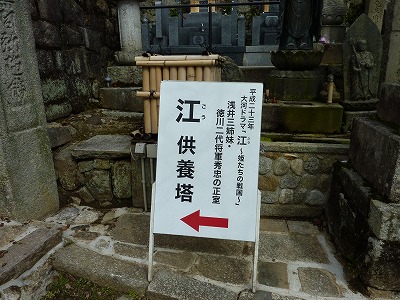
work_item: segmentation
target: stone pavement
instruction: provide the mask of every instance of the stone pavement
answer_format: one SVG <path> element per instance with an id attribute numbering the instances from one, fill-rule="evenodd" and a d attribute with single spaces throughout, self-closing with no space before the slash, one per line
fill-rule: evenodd
<path id="1" fill-rule="evenodd" d="M 252 256 L 254 249 L 254 243 L 223 240 L 165 235 L 155 235 L 154 277 L 151 283 L 147 281 L 148 238 L 149 230 L 149 213 L 144 213 L 136 209 L 122 208 L 101 212 L 88 207 L 78 206 L 70 206 L 42 222 L 35 221 L 25 224 L 0 220 L 0 264 L 8 254 L 9 245 L 16 246 L 11 241 L 29 237 L 33 233 L 39 235 L 43 231 L 45 236 L 49 236 L 49 240 L 55 240 L 54 229 L 62 230 L 64 242 L 57 246 L 52 242 L 53 249 L 32 267 L 21 275 L 17 274 L 10 281 L 10 266 L 0 269 L 0 299 L 39 299 L 54 272 L 52 268 L 86 278 L 98 284 L 108 286 L 127 293 L 134 290 L 148 299 L 219 299 L 246 300 L 351 299 L 368 299 L 364 296 L 351 290 L 345 278 L 342 266 L 334 255 L 335 251 L 329 241 L 329 237 L 310 222 L 275 219 L 262 219 L 260 226 L 260 240 L 257 293 L 251 293 Z M 375 291 L 369 299 L 399 299 L 400 295 L 389 293 L 379 293 Z M 35 280 L 40 281 L 36 286 L 31 285 Z M 18 291 L 20 298 L 16 297 Z"/>

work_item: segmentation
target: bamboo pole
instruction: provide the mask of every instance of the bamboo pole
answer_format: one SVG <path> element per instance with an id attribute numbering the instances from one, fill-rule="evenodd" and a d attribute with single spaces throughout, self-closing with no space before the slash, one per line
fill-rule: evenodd
<path id="1" fill-rule="evenodd" d="M 163 71 L 161 67 L 156 67 L 156 92 L 160 93 L 160 87 L 162 79 L 162 73 Z M 160 102 L 159 98 L 156 98 L 156 109 L 157 127 L 157 131 L 158 133 L 158 129 L 159 113 L 159 108 Z"/>
<path id="2" fill-rule="evenodd" d="M 162 67 L 166 66 L 173 67 L 186 66 L 184 67 L 191 66 L 214 66 L 219 64 L 219 61 L 215 60 L 208 60 L 202 59 L 204 60 L 191 60 L 171 61 L 137 61 L 136 64 L 137 66 L 158 67 Z"/>
<path id="3" fill-rule="evenodd" d="M 160 93 L 158 92 L 142 91 L 137 91 L 136 94 L 137 97 L 146 98 L 156 98 L 156 99 L 160 98 Z"/>
<path id="4" fill-rule="evenodd" d="M 145 133 L 151 133 L 151 111 L 150 98 L 145 98 L 144 101 L 144 129 Z M 143 90 L 149 92 L 150 88 L 150 73 L 149 68 L 145 67 L 144 66 L 142 73 L 142 84 Z"/>
<path id="5" fill-rule="evenodd" d="M 184 67 L 178 67 L 178 80 L 182 81 L 186 81 L 186 68 Z"/>
<path id="6" fill-rule="evenodd" d="M 203 68 L 199 66 L 195 68 L 195 81 L 203 81 Z"/>
<path id="7" fill-rule="evenodd" d="M 169 80 L 170 78 L 170 72 L 169 67 L 164 67 L 162 68 L 163 74 L 162 73 L 163 80 Z"/>
<path id="8" fill-rule="evenodd" d="M 187 68 L 187 81 L 194 81 L 195 79 L 195 68 L 191 66 Z"/>
<path id="9" fill-rule="evenodd" d="M 178 72 L 177 67 L 174 66 L 169 68 L 170 70 L 170 80 L 177 80 L 178 78 Z"/>
<path id="10" fill-rule="evenodd" d="M 204 80 L 202 81 L 211 81 L 211 68 L 209 66 L 205 66 L 203 69 L 204 75 Z"/>
<path id="11" fill-rule="evenodd" d="M 155 135 L 158 131 L 158 127 L 157 108 L 157 99 L 153 97 L 151 99 L 151 133 Z M 150 91 L 153 92 L 157 90 L 156 72 L 156 68 L 151 66 L 150 71 Z"/>

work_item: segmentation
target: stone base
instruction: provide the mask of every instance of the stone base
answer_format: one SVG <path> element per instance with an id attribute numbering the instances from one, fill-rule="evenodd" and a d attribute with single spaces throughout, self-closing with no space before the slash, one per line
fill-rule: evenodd
<path id="1" fill-rule="evenodd" d="M 372 111 L 376 110 L 377 104 L 379 100 L 380 99 L 368 99 L 370 100 L 354 101 L 343 101 L 340 103 L 344 108 L 347 111 Z"/>
<path id="2" fill-rule="evenodd" d="M 275 70 L 266 78 L 266 89 L 269 89 L 271 98 L 276 98 L 277 100 L 281 100 L 296 101 L 294 100 L 309 101 L 316 100 L 324 82 L 324 74 L 318 70 L 316 71 L 285 71 Z"/>
<path id="3" fill-rule="evenodd" d="M 361 118 L 359 117 L 366 118 L 370 118 L 375 119 L 376 117 L 376 111 L 345 111 L 343 115 L 343 132 L 348 132 L 352 130 L 352 124 L 355 118 Z"/>
<path id="4" fill-rule="evenodd" d="M 400 237 L 397 225 L 400 217 L 400 208 L 399 204 L 384 203 L 373 198 L 370 188 L 362 177 L 344 164 L 339 163 L 334 167 L 330 196 L 325 210 L 327 218 L 329 230 L 343 255 L 350 260 L 363 281 L 367 284 L 379 289 L 400 290 L 400 281 L 397 274 L 400 267 Z"/>
<path id="5" fill-rule="evenodd" d="M 276 103 L 267 103 L 263 105 L 262 128 L 263 131 L 297 132 L 308 133 L 329 133 L 340 132 L 342 123 L 342 119 L 343 107 L 338 104 L 332 104 L 330 105 L 323 103 L 311 101 L 304 102 L 292 101 L 279 101 Z"/>
<path id="6" fill-rule="evenodd" d="M 136 91 L 142 88 L 120 88 L 115 87 L 111 88 L 100 88 L 100 104 L 102 108 L 112 109 L 116 110 L 127 111 L 139 112 L 143 112 L 143 98 L 136 97 Z"/>

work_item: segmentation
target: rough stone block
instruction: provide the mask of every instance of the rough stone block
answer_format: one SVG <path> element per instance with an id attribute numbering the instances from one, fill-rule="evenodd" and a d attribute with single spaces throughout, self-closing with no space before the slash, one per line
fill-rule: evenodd
<path id="1" fill-rule="evenodd" d="M 360 118 L 360 117 L 373 119 L 376 118 L 377 114 L 378 113 L 374 110 L 372 111 L 344 111 L 343 118 L 343 129 L 346 133 L 347 132 L 352 130 L 352 124 L 355 118 Z"/>
<path id="2" fill-rule="evenodd" d="M 89 191 L 93 197 L 101 203 L 109 201 L 110 203 L 112 200 L 112 191 L 110 173 L 109 171 L 97 170 L 95 170 L 91 172 L 91 177 L 86 186 Z"/>
<path id="3" fill-rule="evenodd" d="M 100 103 L 103 108 L 113 109 L 118 110 L 126 111 L 143 112 L 143 98 L 137 97 L 135 92 L 140 88 L 100 88 Z"/>
<path id="4" fill-rule="evenodd" d="M 334 275 L 327 270 L 312 268 L 298 268 L 299 276 L 301 284 L 301 290 L 306 293 L 312 295 L 318 296 L 333 297 L 337 297 L 339 298 L 343 296 L 341 287 L 337 283 Z"/>
<path id="5" fill-rule="evenodd" d="M 234 292 L 213 284 L 195 279 L 193 278 L 168 271 L 161 271 L 156 273 L 153 280 L 149 286 L 146 295 L 150 299 L 166 299 L 199 300 L 213 300 L 217 299 L 222 300 L 236 300 L 238 295 Z"/>
<path id="6" fill-rule="evenodd" d="M 45 20 L 50 22 L 57 23 L 61 22 L 62 18 L 60 6 L 60 0 L 47 1 L 45 0 L 38 0 L 37 4 L 41 19 Z"/>
<path id="7" fill-rule="evenodd" d="M 79 185 L 77 174 L 77 165 L 71 156 L 72 146 L 63 149 L 54 156 L 54 164 L 57 176 L 60 182 L 61 186 L 65 189 L 70 191 L 76 189 Z"/>
<path id="8" fill-rule="evenodd" d="M 349 154 L 350 161 L 355 170 L 373 186 L 375 190 L 384 195 L 387 201 L 392 202 L 400 202 L 400 135 L 392 129 L 376 121 L 367 119 L 356 119 L 353 125 L 353 129 L 351 137 L 351 144 Z"/>
<path id="9" fill-rule="evenodd" d="M 46 79 L 42 81 L 42 90 L 44 103 L 46 104 L 50 102 L 53 102 L 58 100 L 67 99 L 68 95 L 68 84 L 66 80 L 62 79 Z"/>
<path id="10" fill-rule="evenodd" d="M 386 203 L 376 200 L 372 200 L 370 207 L 370 213 L 369 217 L 368 222 L 372 231 L 378 239 L 389 241 L 395 241 L 400 242 L 400 204 Z"/>
<path id="11" fill-rule="evenodd" d="M 60 49 L 62 45 L 60 29 L 57 26 L 44 21 L 34 21 L 33 25 L 33 29 L 36 43 L 39 46 L 47 48 Z"/>
<path id="12" fill-rule="evenodd" d="M 86 28 L 81 28 L 82 34 L 84 38 L 85 47 L 90 50 L 99 51 L 101 47 L 101 32 L 93 30 Z"/>
<path id="13" fill-rule="evenodd" d="M 287 264 L 280 262 L 264 262 L 260 261 L 258 265 L 258 283 L 269 286 L 276 287 L 284 289 L 289 289 Z"/>
<path id="14" fill-rule="evenodd" d="M 75 0 L 60 0 L 62 14 L 64 23 L 71 24 L 79 26 L 83 26 L 84 22 L 84 12 L 83 10 Z"/>
<path id="15" fill-rule="evenodd" d="M 52 149 L 58 147 L 67 143 L 71 141 L 72 139 L 72 135 L 71 128 L 70 128 L 66 126 L 60 126 L 56 125 L 54 126 L 48 125 L 47 129 L 48 135 L 49 133 L 50 144 Z"/>
<path id="16" fill-rule="evenodd" d="M 46 117 L 47 121 L 54 121 L 60 118 L 66 117 L 70 115 L 72 112 L 72 107 L 70 103 L 68 102 L 63 102 L 65 103 L 57 104 L 47 105 L 45 109 Z"/>
<path id="17" fill-rule="evenodd" d="M 368 254 L 365 259 L 366 264 L 362 271 L 361 276 L 362 280 L 369 285 L 384 290 L 400 290 L 400 277 L 398 276 L 400 267 L 400 242 L 395 242 L 383 241 L 373 238 L 369 238 L 368 243 Z"/>
<path id="18" fill-rule="evenodd" d="M 131 86 L 141 86 L 142 84 L 142 69 L 141 67 L 133 66 L 113 66 L 107 68 L 108 75 L 112 78 L 112 84 L 116 84 L 118 86 L 130 85 Z"/>
<path id="19" fill-rule="evenodd" d="M 129 161 L 118 161 L 113 164 L 112 169 L 112 179 L 113 193 L 115 197 L 120 198 L 130 198 L 132 194 L 131 193 L 131 169 Z"/>
<path id="20" fill-rule="evenodd" d="M 380 97 L 377 108 L 377 112 L 380 119 L 386 122 L 389 122 L 400 126 L 400 84 L 396 83 L 382 83 L 381 88 L 381 92 Z"/>
<path id="21" fill-rule="evenodd" d="M 0 285 L 12 279 L 17 277 L 24 272 L 30 269 L 40 258 L 54 247 L 61 242 L 61 232 L 55 229 L 40 228 L 17 242 L 7 249 L 6 250 L 5 254 L 0 257 Z"/>

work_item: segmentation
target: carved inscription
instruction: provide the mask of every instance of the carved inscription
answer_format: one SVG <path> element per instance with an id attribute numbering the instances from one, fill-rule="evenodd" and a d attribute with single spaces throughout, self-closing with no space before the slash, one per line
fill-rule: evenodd
<path id="1" fill-rule="evenodd" d="M 20 106 L 24 103 L 24 99 L 26 94 L 26 83 L 24 79 L 24 74 L 22 65 L 20 44 L 20 40 L 16 31 L 16 19 L 13 1 L 2 0 L 4 1 L 0 1 L 0 22 L 1 26 L 0 39 L 0 49 L 2 53 L 3 72 L 2 79 L 3 89 L 7 96 L 7 102 L 12 107 Z"/>

